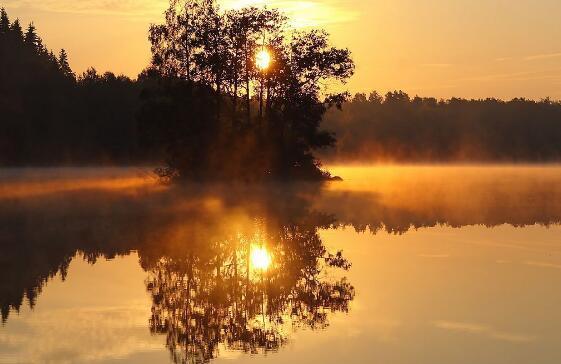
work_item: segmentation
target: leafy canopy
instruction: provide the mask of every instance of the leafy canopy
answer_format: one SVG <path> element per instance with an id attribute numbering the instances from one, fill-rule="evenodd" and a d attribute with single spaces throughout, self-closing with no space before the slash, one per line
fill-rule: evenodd
<path id="1" fill-rule="evenodd" d="M 253 180 L 302 178 L 307 179 L 322 179 L 329 175 L 320 170 L 320 163 L 312 154 L 313 150 L 334 145 L 335 141 L 333 134 L 318 129 L 324 114 L 329 107 L 342 104 L 347 94 L 329 95 L 327 86 L 335 82 L 344 82 L 354 74 L 354 64 L 349 50 L 336 48 L 330 45 L 328 34 L 322 30 L 297 31 L 288 27 L 287 16 L 275 9 L 249 7 L 237 10 L 221 11 L 213 0 L 172 0 L 166 13 L 164 23 L 150 26 L 149 38 L 152 46 L 152 69 L 146 72 L 146 76 L 155 74 L 166 79 L 146 94 L 145 107 L 141 113 L 144 126 L 154 134 L 154 139 L 168 150 L 167 167 L 159 171 L 165 177 L 247 179 Z M 264 51 L 270 55 L 271 63 L 265 68 L 258 68 L 256 56 Z"/>

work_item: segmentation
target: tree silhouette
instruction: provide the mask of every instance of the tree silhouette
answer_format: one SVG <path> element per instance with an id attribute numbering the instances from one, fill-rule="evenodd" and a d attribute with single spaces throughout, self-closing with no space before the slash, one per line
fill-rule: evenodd
<path id="1" fill-rule="evenodd" d="M 8 15 L 5 9 L 4 8 L 0 8 L 0 34 L 7 34 L 10 28 L 10 23 Z"/>
<path id="2" fill-rule="evenodd" d="M 27 46 L 34 50 L 37 48 L 39 39 L 37 33 L 36 34 L 36 29 L 33 23 L 30 23 L 27 29 L 24 37 L 24 41 Z"/>
<path id="3" fill-rule="evenodd" d="M 299 32 L 289 31 L 286 17 L 277 10 L 250 8 L 220 13 L 215 1 L 182 1 L 172 1 L 165 15 L 165 23 L 150 27 L 153 58 L 152 68 L 165 78 L 165 84 L 147 94 L 146 106 L 141 114 L 142 123 L 150 130 L 155 130 L 154 125 L 162 125 L 157 139 L 168 151 L 167 168 L 161 169 L 164 177 L 239 179 L 253 180 L 302 178 L 307 179 L 323 179 L 329 175 L 319 169 L 319 163 L 312 154 L 313 150 L 333 145 L 334 139 L 330 133 L 318 131 L 324 112 L 337 100 L 342 100 L 342 95 L 322 100 L 320 82 L 330 80 L 345 82 L 353 73 L 354 67 L 349 51 L 330 47 L 327 33 L 321 31 Z M 258 69 L 255 57 L 260 50 L 266 50 L 274 61 L 269 68 Z M 177 91 L 181 88 L 192 101 L 177 103 Z M 212 108 L 213 114 L 201 112 L 200 104 Z M 162 123 L 161 113 L 166 113 L 167 123 Z"/>
<path id="4" fill-rule="evenodd" d="M 66 51 L 63 49 L 61 49 L 58 59 L 58 64 L 61 72 L 67 77 L 74 79 L 76 77 L 75 76 L 70 66 L 68 61 L 68 57 Z"/>
<path id="5" fill-rule="evenodd" d="M 18 44 L 21 44 L 23 40 L 23 32 L 19 19 L 16 19 L 10 26 L 9 32 L 10 38 L 11 41 Z"/>

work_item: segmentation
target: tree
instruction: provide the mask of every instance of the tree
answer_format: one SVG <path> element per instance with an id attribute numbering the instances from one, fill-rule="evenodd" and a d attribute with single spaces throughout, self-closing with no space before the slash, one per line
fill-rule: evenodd
<path id="1" fill-rule="evenodd" d="M 13 42 L 19 44 L 23 42 L 23 32 L 19 19 L 16 19 L 11 25 L 9 31 L 9 33 Z"/>
<path id="2" fill-rule="evenodd" d="M 318 130 L 323 116 L 329 107 L 342 102 L 346 94 L 323 96 L 328 91 L 320 86 L 326 81 L 345 81 L 355 72 L 349 50 L 330 47 L 328 34 L 323 31 L 296 32 L 287 28 L 287 17 L 277 10 L 263 9 L 252 7 L 221 13 L 213 0 L 188 0 L 183 2 L 172 1 L 165 15 L 165 24 L 150 26 L 150 37 L 153 56 L 152 67 L 165 77 L 170 85 L 159 88 L 161 92 L 170 92 L 167 105 L 160 102 L 164 96 L 153 92 L 147 102 L 167 107 L 168 123 L 175 125 L 202 125 L 202 128 L 164 128 L 160 140 L 166 144 L 169 152 L 167 173 L 184 177 L 237 178 L 261 180 L 268 178 L 299 178 L 322 179 L 328 175 L 321 171 L 319 162 L 312 154 L 313 150 L 333 145 L 335 140 L 332 134 Z M 215 114 L 201 113 L 196 102 L 185 102 L 179 107 L 169 104 L 177 101 L 177 85 L 186 81 L 185 91 L 205 95 L 202 104 L 209 103 Z M 273 62 L 265 67 L 258 67 L 255 56 L 259 52 L 267 52 Z M 196 137 L 197 150 L 213 151 L 208 155 L 197 152 L 198 158 L 193 159 L 193 144 L 187 146 L 185 142 Z M 145 124 L 150 124 L 150 112 L 142 116 Z M 244 122 L 239 122 L 242 111 L 245 115 Z M 203 132 L 207 136 L 202 142 L 200 137 Z M 188 104 L 198 110 L 187 110 Z M 153 125 L 159 117 L 154 113 Z M 239 102 L 240 97 L 245 100 L 242 106 Z M 227 110 L 222 105 L 231 105 Z M 207 90 L 202 93 L 194 90 Z"/>
<path id="3" fill-rule="evenodd" d="M 26 45 L 33 49 L 37 49 L 39 39 L 36 32 L 36 29 L 33 23 L 30 23 L 28 27 L 24 37 L 24 41 Z"/>
<path id="4" fill-rule="evenodd" d="M 383 102 L 384 98 L 378 92 L 374 91 L 370 93 L 368 100 L 371 103 L 377 104 L 381 104 Z"/>
<path id="5" fill-rule="evenodd" d="M 7 13 L 4 8 L 0 8 L 0 35 L 4 35 L 8 33 L 10 29 L 10 21 L 8 16 Z"/>
<path id="6" fill-rule="evenodd" d="M 75 79 L 75 75 L 70 66 L 68 61 L 68 57 L 66 51 L 63 49 L 61 49 L 58 59 L 58 64 L 59 68 L 63 75 L 69 78 Z"/>

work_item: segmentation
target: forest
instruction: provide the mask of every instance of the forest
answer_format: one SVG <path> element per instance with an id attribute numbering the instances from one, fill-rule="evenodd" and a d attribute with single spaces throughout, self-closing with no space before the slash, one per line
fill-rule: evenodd
<path id="1" fill-rule="evenodd" d="M 328 81 L 344 82 L 352 76 L 354 67 L 349 50 L 331 47 L 327 33 L 320 30 L 295 32 L 288 29 L 286 16 L 275 10 L 251 8 L 221 12 L 212 1 L 187 1 L 180 7 L 171 3 L 163 23 L 152 25 L 148 32 L 153 58 L 150 65 L 134 79 L 109 72 L 100 74 L 93 67 L 79 75 L 71 69 L 67 52 L 63 49 L 55 53 L 46 47 L 32 22 L 24 28 L 18 19 L 11 20 L 3 8 L 0 15 L 0 166 L 157 165 L 163 178 L 240 178 L 244 179 L 285 178 L 315 179 L 328 177 L 318 157 L 327 162 L 545 162 L 561 160 L 561 103 L 548 99 L 537 101 L 519 98 L 508 101 L 493 99 L 470 100 L 458 98 L 443 100 L 409 95 L 401 91 L 378 94 L 330 94 L 320 85 Z M 258 56 L 271 57 L 260 67 Z"/>
<path id="2" fill-rule="evenodd" d="M 343 110 L 328 113 L 323 126 L 335 132 L 338 141 L 335 149 L 324 155 L 327 160 L 342 162 L 528 162 L 551 162 L 561 160 L 561 102 L 548 99 L 537 101 L 520 98 L 505 101 L 493 98 L 473 100 L 458 98 L 439 100 L 433 98 L 411 97 L 400 90 L 382 96 L 375 91 L 369 95 L 358 94 L 343 106 Z"/>
<path id="3" fill-rule="evenodd" d="M 135 80 L 109 73 L 99 75 L 93 68 L 78 76 L 70 69 L 67 53 L 62 49 L 58 56 L 46 48 L 32 23 L 24 32 L 18 20 L 11 22 L 6 12 L 2 9 L 0 34 L 1 64 L 0 108 L 2 113 L 0 145 L 0 163 L 4 165 L 105 164 L 153 163 L 162 165 L 156 171 L 164 179 L 235 179 L 254 180 L 290 178 L 320 180 L 330 177 L 312 151 L 332 145 L 335 140 L 330 132 L 319 130 L 323 115 L 330 107 L 340 105 L 345 94 L 324 95 L 320 83 L 327 81 L 345 82 L 355 71 L 349 50 L 331 47 L 328 33 L 321 30 L 298 31 L 288 28 L 288 18 L 279 11 L 252 7 L 221 12 L 215 1 L 189 0 L 183 2 L 171 1 L 162 24 L 154 24 L 148 29 L 153 61 Z"/>
<path id="4" fill-rule="evenodd" d="M 123 164 L 136 163 L 148 160 L 149 156 L 139 148 L 135 112 L 138 107 L 142 81 L 109 73 L 99 74 L 92 68 L 77 76 L 69 66 L 69 56 L 64 49 L 56 54 L 47 48 L 32 22 L 24 30 L 18 19 L 11 21 L 3 8 L 0 14 L 0 166 L 29 166 L 95 164 Z"/>

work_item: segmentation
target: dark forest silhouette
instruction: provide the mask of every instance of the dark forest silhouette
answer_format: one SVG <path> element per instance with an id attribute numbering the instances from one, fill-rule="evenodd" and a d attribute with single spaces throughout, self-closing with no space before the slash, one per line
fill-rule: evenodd
<path id="1" fill-rule="evenodd" d="M 324 96 L 320 82 L 336 80 L 343 82 L 353 74 L 354 66 L 348 50 L 330 47 L 327 33 L 317 30 L 298 32 L 289 30 L 286 16 L 275 10 L 248 8 L 220 13 L 214 1 L 189 1 L 171 1 L 163 24 L 150 27 L 153 62 L 135 81 L 108 73 L 99 76 L 93 68 L 76 78 L 69 66 L 68 56 L 63 49 L 57 57 L 43 45 L 32 24 L 24 35 L 18 20 L 11 22 L 3 10 L 0 31 L 1 64 L 0 107 L 2 111 L 0 163 L 5 165 L 79 163 L 133 163 L 163 160 L 166 166 L 157 170 L 165 178 L 264 180 L 269 179 L 322 179 L 329 177 L 313 154 L 313 150 L 334 145 L 335 139 L 331 133 L 319 129 L 323 115 L 329 107 L 340 104 L 345 94 Z M 257 61 L 260 52 L 264 52 L 271 62 L 260 67 Z"/>
<path id="2" fill-rule="evenodd" d="M 324 123 L 326 128 L 335 132 L 338 140 L 336 150 L 330 151 L 323 156 L 328 160 L 342 162 L 538 162 L 560 161 L 561 157 L 561 102 L 547 99 L 535 101 L 519 98 L 508 101 L 493 99 L 470 100 L 458 98 L 439 100 L 432 98 L 411 97 L 402 91 L 394 91 L 382 96 L 375 92 L 369 95 L 359 94 L 343 105 L 342 111 L 329 112 Z"/>
<path id="3" fill-rule="evenodd" d="M 78 76 L 69 67 L 67 51 L 61 50 L 57 56 L 45 47 L 32 22 L 24 32 L 18 19 L 11 21 L 3 8 L 0 17 L 0 165 L 30 165 L 97 164 L 104 163 L 123 164 L 137 163 L 151 159 L 145 150 L 140 148 L 135 112 L 139 104 L 141 81 L 134 81 L 124 76 L 117 76 L 108 72 L 100 76 L 93 68 Z"/>
<path id="4" fill-rule="evenodd" d="M 561 103 L 547 99 L 539 101 L 520 99 L 505 101 L 494 99 L 470 100 L 455 98 L 443 100 L 410 96 L 400 91 L 385 94 L 358 94 L 347 103 L 345 94 L 322 97 L 324 90 L 318 86 L 329 78 L 344 81 L 354 72 L 348 50 L 332 48 L 325 33 L 321 31 L 287 33 L 287 18 L 276 10 L 250 8 L 220 13 L 212 1 L 187 1 L 181 7 L 174 1 L 166 13 L 165 23 L 149 28 L 154 62 L 134 80 L 108 72 L 100 75 L 93 67 L 79 76 L 70 68 L 66 51 L 62 50 L 56 55 L 44 45 L 33 24 L 24 29 L 18 20 L 10 20 L 2 9 L 0 22 L 0 166 L 91 165 L 161 165 L 159 172 L 164 177 L 260 180 L 284 178 L 317 179 L 327 177 L 314 153 L 331 162 L 367 162 L 384 161 L 407 162 L 512 162 L 545 162 L 561 160 Z M 273 60 L 267 69 L 256 66 L 256 53 L 265 48 Z M 343 104 L 341 111 L 329 107 Z"/>

